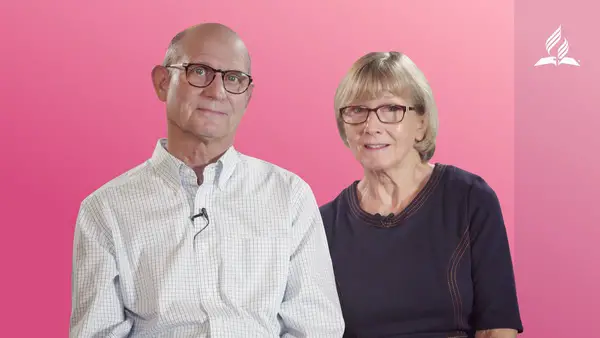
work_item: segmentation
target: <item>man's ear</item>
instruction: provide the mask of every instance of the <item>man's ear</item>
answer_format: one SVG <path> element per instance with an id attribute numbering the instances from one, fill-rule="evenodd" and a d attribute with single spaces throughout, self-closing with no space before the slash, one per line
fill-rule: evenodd
<path id="1" fill-rule="evenodd" d="M 166 102 L 167 98 L 170 81 L 170 74 L 167 68 L 162 66 L 158 65 L 153 68 L 151 73 L 153 85 L 155 90 L 155 92 L 160 101 Z"/>

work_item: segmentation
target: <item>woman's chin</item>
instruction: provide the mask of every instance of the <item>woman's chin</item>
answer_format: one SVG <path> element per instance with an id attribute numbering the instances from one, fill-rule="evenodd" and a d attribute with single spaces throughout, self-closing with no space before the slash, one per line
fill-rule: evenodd
<path id="1" fill-rule="evenodd" d="M 368 171 L 383 171 L 391 168 L 392 166 L 390 161 L 364 160 L 361 163 L 363 168 Z"/>

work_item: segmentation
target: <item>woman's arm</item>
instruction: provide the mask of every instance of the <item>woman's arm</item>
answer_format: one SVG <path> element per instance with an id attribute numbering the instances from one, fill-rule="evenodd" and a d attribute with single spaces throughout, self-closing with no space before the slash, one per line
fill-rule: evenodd
<path id="1" fill-rule="evenodd" d="M 479 179 L 474 182 L 470 192 L 469 203 L 472 279 L 474 290 L 473 323 L 477 338 L 489 337 L 494 338 L 515 337 L 517 333 L 523 331 L 517 297 L 512 261 L 507 234 L 499 201 L 494 191 L 483 179 Z"/>

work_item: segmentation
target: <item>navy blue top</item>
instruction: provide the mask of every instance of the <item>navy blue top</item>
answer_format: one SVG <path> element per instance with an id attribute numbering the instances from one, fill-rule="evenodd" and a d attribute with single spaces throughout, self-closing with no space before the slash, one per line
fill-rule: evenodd
<path id="1" fill-rule="evenodd" d="M 476 329 L 511 328 L 523 332 L 518 305 L 511 257 L 507 235 L 499 202 L 495 193 L 482 178 L 454 166 L 436 164 L 429 180 L 411 203 L 400 214 L 384 216 L 370 214 L 362 210 L 359 204 L 356 180 L 333 200 L 320 208 L 325 227 L 337 282 L 339 295 L 346 324 L 345 337 L 411 337 L 420 338 L 473 337 Z"/>

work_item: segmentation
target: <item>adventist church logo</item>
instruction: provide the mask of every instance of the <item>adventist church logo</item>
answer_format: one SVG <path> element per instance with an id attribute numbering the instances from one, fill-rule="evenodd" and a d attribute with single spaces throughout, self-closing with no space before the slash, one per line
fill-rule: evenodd
<path id="1" fill-rule="evenodd" d="M 557 46 L 562 37 L 561 32 L 562 25 L 560 25 L 556 31 L 546 40 L 546 50 L 549 56 L 547 57 L 543 57 L 537 61 L 537 62 L 534 66 L 552 65 L 556 66 L 563 65 L 580 66 L 579 62 L 573 58 L 567 56 L 569 49 L 569 44 L 566 38 L 563 38 L 562 44 L 556 49 L 555 54 L 552 53 L 553 49 Z"/>

